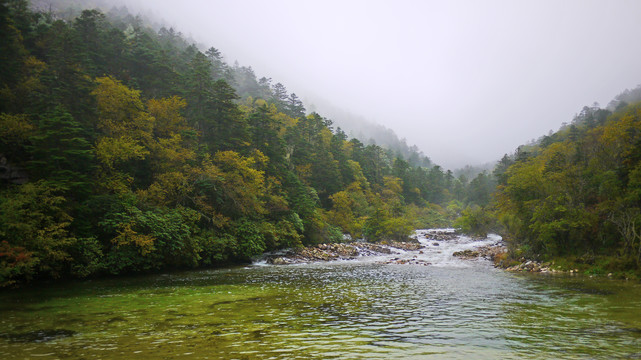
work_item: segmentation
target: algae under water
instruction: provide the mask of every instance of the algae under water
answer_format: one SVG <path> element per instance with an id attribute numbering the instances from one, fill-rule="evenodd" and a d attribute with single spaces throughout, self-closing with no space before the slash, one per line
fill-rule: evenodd
<path id="1" fill-rule="evenodd" d="M 36 357 L 47 359 L 119 359 L 143 356 L 148 359 L 276 359 L 503 358 L 572 359 L 595 358 L 641 358 L 641 284 L 637 283 L 567 275 L 515 274 L 494 269 L 487 261 L 460 261 L 451 257 L 452 252 L 477 245 L 472 239 L 462 237 L 454 241 L 442 241 L 439 246 L 426 247 L 422 253 L 408 252 L 387 256 L 418 257 L 432 262 L 432 266 L 384 264 L 386 257 L 286 266 L 255 266 L 54 284 L 48 287 L 6 291 L 0 294 L 0 359 Z"/>

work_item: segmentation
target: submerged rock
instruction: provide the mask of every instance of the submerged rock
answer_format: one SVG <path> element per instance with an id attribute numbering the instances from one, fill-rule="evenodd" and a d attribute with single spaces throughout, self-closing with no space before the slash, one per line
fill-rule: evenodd
<path id="1" fill-rule="evenodd" d="M 427 266 L 431 265 L 431 263 L 424 260 L 417 259 L 413 258 L 404 258 L 402 259 L 396 258 L 385 261 L 380 263 L 386 264 L 403 265 L 416 265 Z"/>
<path id="2" fill-rule="evenodd" d="M 64 329 L 43 329 L 24 333 L 16 333 L 4 334 L 0 335 L 0 336 L 5 338 L 12 342 L 21 342 L 25 343 L 34 342 L 38 343 L 42 342 L 46 342 L 58 339 L 69 337 L 74 335 L 78 332 L 72 330 Z"/>

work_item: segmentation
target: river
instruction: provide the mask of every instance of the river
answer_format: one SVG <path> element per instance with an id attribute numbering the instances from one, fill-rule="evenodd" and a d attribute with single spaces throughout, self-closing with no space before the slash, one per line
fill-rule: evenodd
<path id="1" fill-rule="evenodd" d="M 259 264 L 233 268 L 61 283 L 0 293 L 0 359 L 117 359 L 142 357 L 146 359 L 550 359 L 584 359 L 641 358 L 641 283 L 566 274 L 514 274 L 495 269 L 486 260 L 459 260 L 452 257 L 452 252 L 495 242 L 496 237 L 479 242 L 463 236 L 455 240 L 435 242 L 421 237 L 426 246 L 422 253 L 410 252 L 346 261 L 278 266 Z M 384 264 L 391 258 L 415 258 L 431 264 Z"/>

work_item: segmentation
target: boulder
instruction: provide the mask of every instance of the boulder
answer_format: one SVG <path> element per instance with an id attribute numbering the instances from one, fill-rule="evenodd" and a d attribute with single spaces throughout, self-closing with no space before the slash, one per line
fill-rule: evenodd
<path id="1" fill-rule="evenodd" d="M 481 254 L 477 251 L 471 250 L 467 249 L 469 250 L 458 251 L 453 253 L 453 256 L 465 259 L 474 259 L 479 257 L 480 255 Z"/>
<path id="2" fill-rule="evenodd" d="M 389 242 L 389 246 L 407 251 L 414 251 L 418 250 L 422 248 L 422 246 L 420 243 L 410 242 L 402 242 L 394 241 L 390 243 Z"/>
<path id="3" fill-rule="evenodd" d="M 267 263 L 274 265 L 285 265 L 290 263 L 286 261 L 285 258 L 281 257 L 272 257 L 274 258 L 269 258 L 267 259 Z"/>

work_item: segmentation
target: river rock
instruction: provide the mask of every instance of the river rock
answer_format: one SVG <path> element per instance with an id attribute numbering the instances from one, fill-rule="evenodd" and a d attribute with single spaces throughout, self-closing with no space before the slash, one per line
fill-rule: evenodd
<path id="1" fill-rule="evenodd" d="M 358 248 L 360 255 L 365 256 L 377 255 L 382 254 L 391 254 L 391 250 L 389 247 L 377 244 L 370 243 L 364 242 L 356 242 L 351 245 Z"/>
<path id="2" fill-rule="evenodd" d="M 388 244 L 391 247 L 404 250 L 407 251 L 415 251 L 420 249 L 424 246 L 418 242 L 403 242 L 393 241 Z"/>
<path id="3" fill-rule="evenodd" d="M 428 266 L 432 264 L 424 260 L 413 258 L 395 258 L 382 262 L 382 264 L 386 264 L 388 265 L 392 264 L 397 265 L 415 265 Z"/>
<path id="4" fill-rule="evenodd" d="M 468 249 L 469 250 L 458 251 L 453 253 L 452 256 L 457 257 L 465 259 L 475 259 L 479 257 L 480 253 L 477 251 L 472 250 Z"/>
<path id="5" fill-rule="evenodd" d="M 492 245 L 486 246 L 481 247 L 477 249 L 481 256 L 497 264 L 498 260 L 502 259 L 507 251 L 506 245 L 500 243 Z"/>
<path id="6" fill-rule="evenodd" d="M 548 263 L 542 264 L 536 261 L 531 260 L 527 260 L 520 263 L 516 265 L 506 268 L 507 271 L 518 272 L 539 272 L 543 273 L 554 272 L 556 271 L 550 268 Z"/>
<path id="7" fill-rule="evenodd" d="M 303 248 L 297 249 L 295 256 L 304 262 L 307 261 L 327 261 L 336 259 L 340 256 L 334 253 L 324 250 L 318 247 L 308 248 Z"/>
<path id="8" fill-rule="evenodd" d="M 290 263 L 284 259 L 286 258 L 280 257 L 269 257 L 271 258 L 267 258 L 267 263 L 274 265 L 285 265 Z"/>
<path id="9" fill-rule="evenodd" d="M 326 253 L 334 255 L 340 257 L 346 258 L 358 256 L 358 249 L 351 245 L 347 244 L 336 243 L 334 244 L 320 244 L 317 248 L 326 252 Z"/>
<path id="10" fill-rule="evenodd" d="M 431 231 L 429 232 L 425 232 L 421 234 L 430 240 L 444 241 L 456 239 L 459 235 L 457 232 L 447 231 Z"/>

